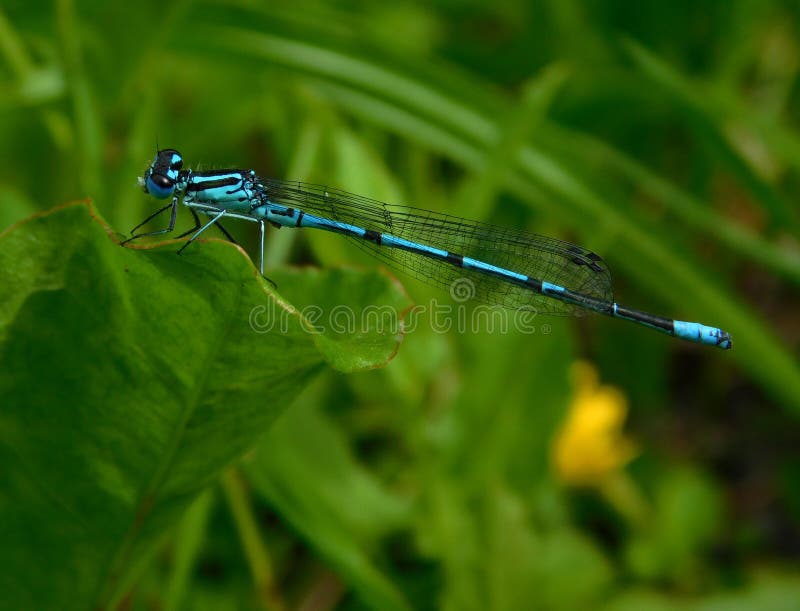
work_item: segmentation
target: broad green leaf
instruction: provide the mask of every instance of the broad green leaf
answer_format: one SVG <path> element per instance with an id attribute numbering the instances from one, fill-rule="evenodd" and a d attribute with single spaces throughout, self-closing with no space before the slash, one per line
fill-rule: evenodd
<path id="1" fill-rule="evenodd" d="M 356 339 L 329 329 L 317 330 L 263 280 L 240 250 L 219 240 L 195 245 L 178 258 L 174 242 L 153 248 L 121 248 L 95 216 L 91 206 L 79 202 L 28 220 L 0 234 L 0 463 L 4 472 L 0 482 L 0 589 L 5 603 L 15 609 L 109 609 L 192 501 L 224 468 L 251 446 L 326 362 L 341 370 L 352 371 L 384 365 L 397 349 L 399 335 L 361 329 Z M 290 273 L 297 286 L 286 286 L 309 304 L 324 294 L 323 310 L 336 304 L 356 313 L 373 304 L 372 297 L 385 298 L 396 312 L 408 306 L 405 295 L 383 275 L 345 272 Z M 263 312 L 272 312 L 282 324 L 265 329 Z"/>
<path id="2" fill-rule="evenodd" d="M 315 340 L 317 348 L 332 367 L 344 372 L 360 371 L 382 366 L 394 355 L 403 336 L 405 315 L 412 304 L 399 282 L 381 270 L 367 273 L 347 268 L 337 268 L 329 270 L 285 268 L 268 272 L 270 278 L 276 282 L 279 290 L 299 311 Z M 359 301 L 354 305 L 349 296 L 357 296 Z"/>

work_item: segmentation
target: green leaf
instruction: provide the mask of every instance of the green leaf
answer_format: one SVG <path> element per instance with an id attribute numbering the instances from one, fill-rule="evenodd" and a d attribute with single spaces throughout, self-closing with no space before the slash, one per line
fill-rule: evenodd
<path id="1" fill-rule="evenodd" d="M 224 468 L 250 447 L 326 362 L 345 372 L 385 365 L 397 349 L 399 335 L 360 329 L 358 337 L 315 328 L 261 278 L 241 250 L 218 240 L 201 243 L 176 256 L 174 243 L 142 248 L 120 248 L 89 205 L 79 202 L 25 221 L 0 235 L 0 463 L 4 471 L 0 483 L 0 587 L 5 603 L 16 609 L 107 609 L 114 604 L 191 502 Z M 357 315 L 376 297 L 387 299 L 396 312 L 408 306 L 405 295 L 383 275 L 349 272 L 290 272 L 278 280 L 307 304 L 324 294 L 323 309 L 339 304 Z M 255 309 L 272 312 L 281 323 L 266 330 Z"/>
<path id="2" fill-rule="evenodd" d="M 308 330 L 312 325 L 317 348 L 331 366 L 342 372 L 361 371 L 383 366 L 396 353 L 403 336 L 405 314 L 413 304 L 398 281 L 382 271 L 366 272 L 344 268 L 321 270 L 312 268 L 296 269 L 285 268 L 268 272 L 271 279 L 276 282 L 279 290 L 300 311 Z M 357 296 L 359 305 L 353 306 L 352 296 Z"/>

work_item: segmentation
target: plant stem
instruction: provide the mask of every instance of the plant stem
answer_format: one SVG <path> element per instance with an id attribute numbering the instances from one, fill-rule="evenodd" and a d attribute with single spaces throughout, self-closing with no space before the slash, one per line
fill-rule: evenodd
<path id="1" fill-rule="evenodd" d="M 264 607 L 272 611 L 282 611 L 285 607 L 275 583 L 273 570 L 267 549 L 264 544 L 252 511 L 252 505 L 249 492 L 238 470 L 230 467 L 222 476 L 221 484 L 238 532 L 251 572 L 256 590 Z"/>

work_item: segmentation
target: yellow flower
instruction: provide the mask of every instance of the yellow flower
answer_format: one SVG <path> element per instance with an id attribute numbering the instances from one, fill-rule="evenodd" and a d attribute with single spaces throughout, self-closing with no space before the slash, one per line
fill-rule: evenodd
<path id="1" fill-rule="evenodd" d="M 566 419 L 556 436 L 551 450 L 551 460 L 558 479 L 568 485 L 582 486 L 603 485 L 637 454 L 633 443 L 624 437 L 622 428 L 627 411 L 627 400 L 619 390 L 611 386 L 600 386 L 595 368 L 587 362 L 577 361 L 571 371 L 575 393 Z"/>

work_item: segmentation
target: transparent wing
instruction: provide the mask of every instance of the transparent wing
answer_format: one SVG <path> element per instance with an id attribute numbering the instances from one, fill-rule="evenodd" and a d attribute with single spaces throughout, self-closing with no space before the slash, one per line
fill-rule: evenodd
<path id="1" fill-rule="evenodd" d="M 472 258 L 540 280 L 550 282 L 610 303 L 614 301 L 610 272 L 606 264 L 597 254 L 567 242 L 526 232 L 473 221 L 423 209 L 388 204 L 332 188 L 300 182 L 267 179 L 262 181 L 269 201 L 340 222 L 391 235 Z M 449 290 L 457 279 L 467 278 L 472 284 L 468 287 L 474 291 L 474 299 L 489 304 L 512 308 L 535 307 L 540 313 L 561 314 L 580 314 L 580 308 L 540 295 L 531 290 L 473 270 L 459 268 L 439 259 L 433 259 L 417 253 L 383 246 L 355 237 L 347 237 L 359 247 L 385 262 L 389 266 L 417 278 L 422 281 Z"/>

